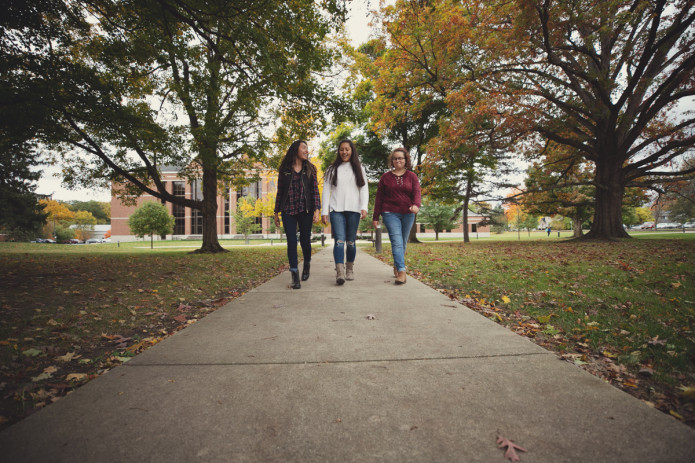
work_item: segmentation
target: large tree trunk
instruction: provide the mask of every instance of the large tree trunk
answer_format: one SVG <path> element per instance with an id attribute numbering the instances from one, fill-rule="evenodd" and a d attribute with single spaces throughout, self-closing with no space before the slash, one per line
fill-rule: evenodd
<path id="1" fill-rule="evenodd" d="M 203 196 L 202 205 L 203 227 L 203 242 L 201 248 L 195 251 L 195 253 L 213 253 L 228 252 L 219 243 L 217 233 L 217 177 L 215 169 L 203 168 Z"/>
<path id="2" fill-rule="evenodd" d="M 604 158 L 596 166 L 596 198 L 594 219 L 590 230 L 582 239 L 594 239 L 613 240 L 619 238 L 631 238 L 622 226 L 622 205 L 624 190 L 624 176 L 620 160 L 616 157 Z"/>
<path id="3" fill-rule="evenodd" d="M 571 220 L 573 220 L 573 237 L 575 238 L 579 238 L 583 236 L 582 223 L 582 221 L 580 217 L 575 217 Z"/>
<path id="4" fill-rule="evenodd" d="M 468 193 L 470 190 L 470 181 L 466 190 L 466 196 L 463 197 L 463 243 L 470 243 L 471 238 L 468 234 L 468 205 L 469 197 Z"/>

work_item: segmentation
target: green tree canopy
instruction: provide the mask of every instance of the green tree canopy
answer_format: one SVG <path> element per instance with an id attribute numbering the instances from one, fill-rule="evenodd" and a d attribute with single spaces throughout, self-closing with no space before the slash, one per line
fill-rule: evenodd
<path id="1" fill-rule="evenodd" d="M 88 201 L 77 201 L 76 200 L 68 202 L 68 207 L 72 212 L 87 211 L 96 219 L 96 224 L 110 224 L 110 203 L 106 202 L 100 202 L 92 200 Z"/>
<path id="2" fill-rule="evenodd" d="M 456 218 L 456 210 L 455 206 L 428 201 L 424 203 L 422 208 L 418 214 L 418 221 L 430 228 L 434 229 L 437 241 L 439 233 L 445 230 L 450 229 L 457 225 L 453 222 Z"/>
<path id="3" fill-rule="evenodd" d="M 131 233 L 139 237 L 143 237 L 150 234 L 151 240 L 151 247 L 153 247 L 153 234 L 162 235 L 170 234 L 173 232 L 175 220 L 164 205 L 158 202 L 150 201 L 137 208 L 129 218 L 128 223 Z"/>
<path id="4" fill-rule="evenodd" d="M 41 140 L 63 154 L 65 181 L 69 186 L 115 183 L 122 198 L 144 192 L 162 200 L 203 211 L 203 243 L 199 252 L 222 252 L 216 233 L 218 183 L 244 180 L 247 170 L 269 150 L 268 127 L 273 127 L 272 115 L 288 106 L 307 108 L 320 114 L 325 91 L 314 74 L 330 66 L 332 54 L 322 42 L 328 33 L 344 21 L 345 5 L 343 0 L 316 2 L 312 0 L 251 2 L 160 0 L 97 0 L 93 1 L 59 0 L 19 3 L 16 14 L 31 17 L 25 24 L 9 24 L 9 33 L 0 36 L 3 63 L 8 63 L 11 86 L 28 99 L 33 94 L 47 115 L 40 134 Z M 194 199 L 177 196 L 167 189 L 161 174 L 162 166 L 178 166 L 186 179 L 202 181 L 202 196 Z"/>

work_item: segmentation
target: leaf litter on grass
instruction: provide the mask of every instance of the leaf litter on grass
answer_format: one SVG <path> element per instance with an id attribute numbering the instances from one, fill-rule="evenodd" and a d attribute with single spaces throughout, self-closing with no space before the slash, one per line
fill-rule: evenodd
<path id="1" fill-rule="evenodd" d="M 0 429 L 53 402 L 91 379 L 128 360 L 132 357 L 284 270 L 286 258 L 284 248 L 253 250 L 236 250 L 220 255 L 196 255 L 170 251 L 165 255 L 139 254 L 108 254 L 76 252 L 38 254 L 0 253 L 0 271 L 7 275 L 0 298 Z"/>
<path id="2" fill-rule="evenodd" d="M 631 240 L 617 243 L 578 242 L 477 242 L 411 246 L 408 251 L 409 273 L 455 300 L 558 354 L 562 358 L 598 376 L 664 412 L 695 428 L 695 402 L 681 394 L 679 388 L 695 387 L 695 303 L 682 301 L 695 301 L 695 249 L 690 241 L 671 240 L 647 241 Z M 371 248 L 365 250 L 389 263 L 388 253 L 376 255 Z"/>

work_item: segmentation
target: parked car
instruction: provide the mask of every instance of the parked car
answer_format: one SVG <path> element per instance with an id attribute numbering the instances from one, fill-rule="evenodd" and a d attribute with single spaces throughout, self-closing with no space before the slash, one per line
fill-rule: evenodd
<path id="1" fill-rule="evenodd" d="M 51 239 L 46 239 L 42 242 L 46 243 L 55 244 L 56 242 L 55 240 Z"/>
<path id="2" fill-rule="evenodd" d="M 683 228 L 695 228 L 695 222 L 687 222 L 683 224 Z"/>
<path id="3" fill-rule="evenodd" d="M 102 242 L 102 240 L 101 239 L 97 239 L 93 238 L 85 241 L 85 244 L 97 244 Z"/>
<path id="4" fill-rule="evenodd" d="M 69 244 L 84 244 L 84 241 L 77 239 L 70 239 L 68 243 Z"/>
<path id="5" fill-rule="evenodd" d="M 679 228 L 681 224 L 666 222 L 663 223 L 658 223 L 657 225 L 657 229 L 672 229 Z"/>
<path id="6" fill-rule="evenodd" d="M 645 222 L 638 228 L 643 229 L 654 229 L 654 222 Z"/>

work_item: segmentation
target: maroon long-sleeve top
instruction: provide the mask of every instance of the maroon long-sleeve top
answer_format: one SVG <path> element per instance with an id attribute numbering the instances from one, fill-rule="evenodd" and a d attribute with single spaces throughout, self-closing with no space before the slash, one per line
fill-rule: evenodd
<path id="1" fill-rule="evenodd" d="M 373 215 L 373 220 L 378 220 L 382 212 L 410 213 L 409 208 L 414 205 L 421 208 L 421 190 L 419 180 L 416 174 L 411 171 L 406 171 L 402 176 L 398 176 L 390 171 L 382 175 L 378 184 Z"/>

